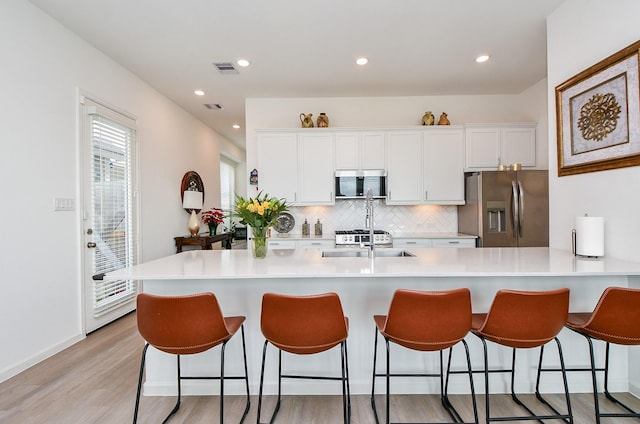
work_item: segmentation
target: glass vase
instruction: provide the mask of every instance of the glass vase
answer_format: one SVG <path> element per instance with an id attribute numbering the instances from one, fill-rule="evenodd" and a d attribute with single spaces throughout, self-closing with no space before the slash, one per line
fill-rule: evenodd
<path id="1" fill-rule="evenodd" d="M 263 258 L 266 256 L 268 248 L 267 241 L 267 227 L 253 227 L 253 254 L 254 258 Z"/>
<path id="2" fill-rule="evenodd" d="M 211 236 L 216 235 L 217 229 L 218 224 L 210 223 L 208 224 L 209 230 L 210 237 Z"/>

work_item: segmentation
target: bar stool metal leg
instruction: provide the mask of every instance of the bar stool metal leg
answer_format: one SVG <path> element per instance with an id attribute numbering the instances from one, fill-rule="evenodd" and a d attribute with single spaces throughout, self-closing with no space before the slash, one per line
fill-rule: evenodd
<path id="1" fill-rule="evenodd" d="M 449 378 L 451 374 L 459 374 L 463 373 L 468 374 L 474 414 L 474 421 L 467 424 L 478 423 L 478 416 L 473 379 L 473 372 L 469 353 L 468 346 L 465 340 L 461 340 L 465 350 L 467 366 L 467 371 L 451 371 L 451 364 L 453 348 L 449 348 L 447 362 L 446 377 L 444 371 L 443 349 L 439 351 L 440 368 L 439 373 L 392 373 L 390 370 L 390 344 L 389 340 L 385 338 L 386 364 L 386 369 L 384 374 L 376 372 L 377 360 L 377 351 L 378 331 L 376 328 L 376 333 L 374 337 L 374 357 L 372 381 L 371 403 L 376 424 L 379 424 L 380 420 L 375 399 L 375 384 L 376 378 L 384 377 L 386 390 L 385 397 L 385 424 L 402 424 L 400 423 L 391 423 L 390 418 L 390 381 L 391 377 L 435 377 L 439 378 L 440 384 L 440 397 L 441 403 L 446 411 L 452 419 L 452 423 L 466 423 L 448 397 Z M 427 422 L 412 424 L 431 424 Z"/>

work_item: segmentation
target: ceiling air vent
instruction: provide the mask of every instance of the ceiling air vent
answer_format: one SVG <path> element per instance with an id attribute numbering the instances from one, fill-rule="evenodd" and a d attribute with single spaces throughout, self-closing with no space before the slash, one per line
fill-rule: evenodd
<path id="1" fill-rule="evenodd" d="M 239 73 L 232 63 L 228 62 L 222 62 L 218 63 L 214 63 L 214 64 L 221 74 L 237 74 Z"/>
<path id="2" fill-rule="evenodd" d="M 210 103 L 208 104 L 204 104 L 205 107 L 209 109 L 215 110 L 219 110 L 224 109 L 223 105 L 215 103 Z"/>

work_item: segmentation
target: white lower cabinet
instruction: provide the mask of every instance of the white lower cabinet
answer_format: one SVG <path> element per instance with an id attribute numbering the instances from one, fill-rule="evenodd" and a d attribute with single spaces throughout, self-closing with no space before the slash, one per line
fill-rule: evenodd
<path id="1" fill-rule="evenodd" d="M 269 248 L 293 249 L 297 248 L 296 247 L 296 241 L 294 240 L 282 240 L 270 238 L 268 240 L 268 244 Z"/>
<path id="2" fill-rule="evenodd" d="M 448 239 L 442 238 L 440 239 L 432 239 L 432 247 L 437 248 L 443 247 L 460 248 L 476 248 L 476 239 L 460 238 L 452 238 Z"/>
<path id="3" fill-rule="evenodd" d="M 432 247 L 432 240 L 427 238 L 395 238 L 394 236 L 393 243 L 393 248 L 400 248 L 419 247 L 428 248 Z"/>
<path id="4" fill-rule="evenodd" d="M 297 248 L 335 248 L 335 240 L 329 239 L 323 239 L 321 240 L 297 240 Z"/>
<path id="5" fill-rule="evenodd" d="M 421 238 L 423 237 L 410 238 L 394 237 L 393 242 L 394 248 L 399 248 L 404 249 L 413 247 L 430 248 L 476 248 L 476 241 L 472 238 L 458 238 L 454 237 L 450 238 Z"/>
<path id="6" fill-rule="evenodd" d="M 288 239 L 268 238 L 268 244 L 269 248 L 278 249 L 293 249 L 300 248 L 304 249 L 309 248 L 326 248 L 326 249 L 335 247 L 335 240 L 331 239 Z"/>

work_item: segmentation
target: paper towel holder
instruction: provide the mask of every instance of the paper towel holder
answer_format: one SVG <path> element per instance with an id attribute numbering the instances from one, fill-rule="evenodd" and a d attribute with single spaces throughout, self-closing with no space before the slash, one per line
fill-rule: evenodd
<path id="1" fill-rule="evenodd" d="M 572 228 L 572 252 L 575 257 L 581 259 L 589 259 L 596 260 L 603 256 L 603 249 L 602 246 L 599 250 L 602 254 L 588 254 L 578 253 L 578 237 L 577 233 L 576 228 Z M 584 217 L 589 217 L 585 212 Z M 604 239 L 600 241 L 604 244 Z M 601 219 L 600 217 L 595 219 Z"/>

